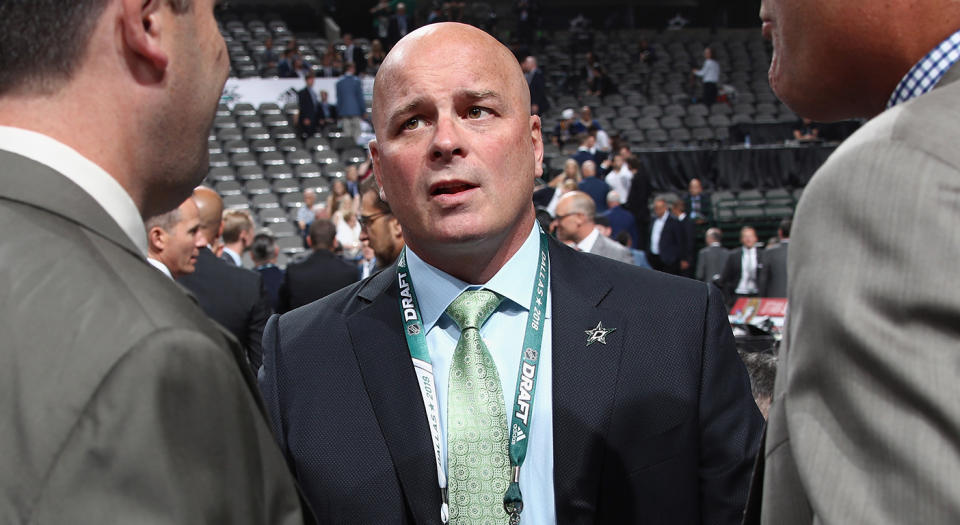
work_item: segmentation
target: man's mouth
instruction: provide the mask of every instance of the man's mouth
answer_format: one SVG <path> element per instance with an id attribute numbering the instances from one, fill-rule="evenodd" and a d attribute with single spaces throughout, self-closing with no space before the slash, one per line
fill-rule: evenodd
<path id="1" fill-rule="evenodd" d="M 430 195 L 432 196 L 457 194 L 478 187 L 476 184 L 474 184 L 462 181 L 446 181 L 433 184 L 430 188 Z"/>

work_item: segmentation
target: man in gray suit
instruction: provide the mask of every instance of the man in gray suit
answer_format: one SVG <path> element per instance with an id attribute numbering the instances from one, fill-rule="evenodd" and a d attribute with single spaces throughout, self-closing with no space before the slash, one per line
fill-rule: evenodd
<path id="1" fill-rule="evenodd" d="M 788 258 L 789 238 L 792 227 L 792 221 L 789 217 L 781 221 L 778 230 L 779 243 L 764 250 L 764 265 L 762 269 L 764 274 L 760 280 L 762 287 L 760 291 L 760 297 L 787 298 L 788 282 Z"/>
<path id="2" fill-rule="evenodd" d="M 712 283 L 719 284 L 722 272 L 730 252 L 721 245 L 722 236 L 722 232 L 719 228 L 714 227 L 708 229 L 705 235 L 706 246 L 699 251 L 698 255 L 696 271 L 696 278 L 701 281 Z"/>
<path id="3" fill-rule="evenodd" d="M 957 523 L 960 519 L 960 494 L 955 485 L 960 462 L 960 299 L 955 261 L 960 260 L 960 113 L 960 53 L 960 2 L 953 0 L 892 1 L 763 0 L 763 34 L 774 42 L 770 81 L 777 95 L 797 114 L 818 121 L 873 117 L 832 155 L 807 186 L 795 214 L 789 258 L 789 311 L 786 346 L 782 351 L 767 434 L 761 522 L 780 525 L 819 523 Z"/>
<path id="4" fill-rule="evenodd" d="M 628 248 L 602 235 L 596 228 L 594 218 L 596 209 L 593 198 L 585 192 L 573 191 L 564 195 L 558 202 L 554 227 L 558 240 L 575 245 L 579 250 L 599 255 L 633 265 L 633 256 Z"/>
<path id="5" fill-rule="evenodd" d="M 131 523 L 290 524 L 303 522 L 296 487 L 269 430 L 253 376 L 245 372 L 239 343 L 215 326 L 177 285 L 148 264 L 144 220 L 179 206 L 203 177 L 208 167 L 207 136 L 228 70 L 228 56 L 213 13 L 215 0 L 140 2 L 117 0 L 76 0 L 67 2 L 0 2 L 0 302 L 0 523 Z"/>

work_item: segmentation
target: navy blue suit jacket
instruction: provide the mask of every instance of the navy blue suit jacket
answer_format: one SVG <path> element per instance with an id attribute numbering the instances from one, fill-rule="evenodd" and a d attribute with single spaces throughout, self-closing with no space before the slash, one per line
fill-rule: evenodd
<path id="1" fill-rule="evenodd" d="M 681 260 L 686 252 L 686 242 L 683 228 L 678 220 L 674 216 L 670 215 L 667 220 L 661 233 L 659 247 L 659 258 L 666 264 L 673 264 Z M 655 217 L 651 219 L 651 232 L 656 219 Z"/>
<path id="2" fill-rule="evenodd" d="M 365 101 L 363 96 L 361 79 L 354 75 L 345 75 L 335 85 L 337 99 L 336 102 L 337 110 L 340 117 L 350 117 L 361 116 L 365 113 L 366 109 Z"/>
<path id="3" fill-rule="evenodd" d="M 609 220 L 612 232 L 611 236 L 615 238 L 622 231 L 627 231 L 631 237 L 633 249 L 639 249 L 640 243 L 639 232 L 637 228 L 636 222 L 632 214 L 622 206 L 617 206 L 609 209 L 603 214 Z"/>
<path id="4" fill-rule="evenodd" d="M 557 523 L 739 524 L 763 422 L 750 393 L 749 380 L 737 354 L 721 296 L 715 287 L 576 251 L 551 240 L 554 483 Z M 382 524 L 439 524 L 441 500 L 426 414 L 402 330 L 394 266 L 319 301 L 270 320 L 264 336 L 265 359 L 259 380 L 277 437 L 321 523 Z M 599 323 L 618 329 L 607 336 L 607 344 L 586 346 L 586 333 Z"/>

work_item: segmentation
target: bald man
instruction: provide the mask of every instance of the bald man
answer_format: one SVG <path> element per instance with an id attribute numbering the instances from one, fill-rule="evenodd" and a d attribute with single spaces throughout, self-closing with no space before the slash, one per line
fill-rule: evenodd
<path id="1" fill-rule="evenodd" d="M 201 186 L 194 190 L 193 199 L 198 205 L 200 220 L 200 233 L 205 243 L 199 250 L 196 263 L 196 269 L 193 273 L 180 277 L 177 281 L 192 292 L 207 315 L 231 332 L 243 346 L 252 371 L 256 373 L 261 363 L 261 342 L 264 326 L 272 310 L 270 299 L 259 273 L 234 265 L 216 257 L 210 246 L 219 236 L 223 230 L 222 217 L 222 200 L 214 190 Z"/>
<path id="2" fill-rule="evenodd" d="M 541 173 L 543 150 L 540 118 L 530 114 L 529 91 L 515 56 L 492 37 L 471 25 L 433 23 L 410 34 L 393 48 L 379 70 L 374 89 L 373 117 L 378 136 L 370 145 L 376 178 L 407 245 L 395 264 L 357 284 L 270 321 L 265 331 L 261 384 L 278 438 L 322 522 L 360 524 L 401 523 L 506 524 L 513 515 L 526 525 L 565 523 L 739 523 L 762 420 L 751 395 L 748 377 L 737 356 L 719 293 L 703 284 L 644 270 L 571 249 L 541 233 L 532 203 L 533 182 Z"/>
<path id="3" fill-rule="evenodd" d="M 762 497 L 764 524 L 852 523 L 955 523 L 960 521 L 960 495 L 955 482 L 960 466 L 960 330 L 960 303 L 955 262 L 960 259 L 960 162 L 960 65 L 960 2 L 955 0 L 831 1 L 763 0 L 763 35 L 774 43 L 769 82 L 779 97 L 797 114 L 820 122 L 849 118 L 872 118 L 834 153 L 809 182 L 798 205 L 792 226 L 789 256 L 787 344 L 781 354 L 766 443 L 766 480 Z"/>

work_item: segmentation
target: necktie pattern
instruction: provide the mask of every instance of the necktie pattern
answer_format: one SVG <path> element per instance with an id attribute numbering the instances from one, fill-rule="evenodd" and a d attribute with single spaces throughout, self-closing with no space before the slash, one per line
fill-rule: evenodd
<path id="1" fill-rule="evenodd" d="M 447 422 L 449 495 L 451 525 L 507 524 L 509 518 L 503 507 L 503 497 L 509 484 L 510 472 L 506 416 L 500 379 L 494 362 L 480 336 L 479 329 L 504 299 L 489 290 L 469 290 L 462 293 L 451 303 L 446 312 L 462 331 L 451 364 L 449 383 L 449 401 Z"/>

